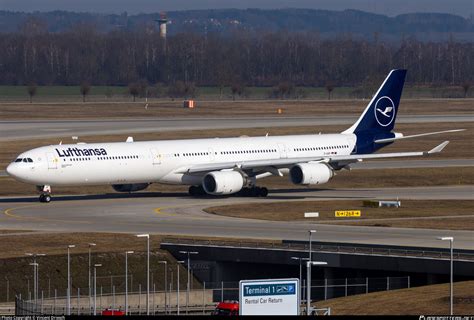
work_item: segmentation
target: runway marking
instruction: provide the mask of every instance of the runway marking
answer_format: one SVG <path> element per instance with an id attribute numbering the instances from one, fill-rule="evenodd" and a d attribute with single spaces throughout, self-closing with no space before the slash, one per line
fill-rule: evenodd
<path id="1" fill-rule="evenodd" d="M 210 205 L 216 205 L 227 204 L 230 202 L 226 201 L 221 201 L 217 202 L 211 201 L 213 202 L 209 202 L 199 203 L 197 202 L 189 204 L 180 205 L 176 205 L 160 207 L 154 209 L 155 214 L 163 215 L 167 215 L 171 217 L 176 217 L 176 214 L 166 212 L 162 211 L 168 209 L 187 208 L 195 206 L 202 206 L 206 207 Z M 185 218 L 191 220 L 206 220 L 214 217 L 201 217 L 189 216 Z M 205 212 L 201 210 L 204 214 Z M 220 217 L 224 217 L 222 216 L 217 216 Z"/>
<path id="2" fill-rule="evenodd" d="M 75 221 L 69 220 L 54 219 L 35 217 L 30 217 L 32 216 L 25 217 L 14 214 L 11 212 L 13 211 L 21 209 L 36 207 L 41 206 L 41 204 L 32 204 L 34 205 L 29 205 L 10 208 L 4 210 L 4 215 L 8 216 L 8 217 L 17 219 L 21 220 L 32 221 L 38 221 L 59 222 L 67 222 L 65 223 L 75 222 L 83 224 L 93 224 L 93 222 L 87 221 L 73 220 Z"/>

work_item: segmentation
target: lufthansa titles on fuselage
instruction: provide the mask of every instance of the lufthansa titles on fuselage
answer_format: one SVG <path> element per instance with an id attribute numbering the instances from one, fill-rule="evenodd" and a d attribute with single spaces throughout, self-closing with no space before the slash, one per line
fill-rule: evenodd
<path id="1" fill-rule="evenodd" d="M 63 150 L 58 150 L 57 148 L 55 149 L 59 157 L 84 156 L 96 156 L 107 155 L 107 151 L 103 148 L 85 149 L 74 147 L 76 148 L 70 148 Z"/>

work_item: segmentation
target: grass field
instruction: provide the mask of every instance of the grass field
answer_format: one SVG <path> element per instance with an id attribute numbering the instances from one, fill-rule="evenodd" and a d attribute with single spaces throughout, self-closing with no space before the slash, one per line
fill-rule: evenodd
<path id="1" fill-rule="evenodd" d="M 246 218 L 275 221 L 306 221 L 314 223 L 329 223 L 376 226 L 396 227 L 411 227 L 441 229 L 459 230 L 474 230 L 474 214 L 471 210 L 474 206 L 474 200 L 432 200 L 428 201 L 399 199 L 403 205 L 399 208 L 379 208 L 363 207 L 363 200 L 313 201 L 267 202 L 210 207 L 205 209 L 206 212 L 214 214 L 242 218 Z M 345 218 L 335 217 L 335 210 L 361 210 L 361 218 Z M 319 212 L 320 218 L 304 218 L 304 212 Z M 463 216 L 468 217 L 437 219 L 443 216 Z"/>
<path id="2" fill-rule="evenodd" d="M 124 101 L 118 102 L 108 101 L 81 103 L 83 102 L 45 102 L 41 103 L 9 102 L 0 102 L 0 120 L 54 119 L 96 119 L 166 117 L 195 117 L 244 116 L 248 117 L 265 116 L 278 116 L 277 109 L 282 109 L 283 115 L 296 116 L 359 115 L 364 109 L 367 104 L 368 100 L 283 100 L 250 100 L 228 101 L 203 101 L 197 100 L 195 109 L 183 108 L 183 99 L 178 99 L 174 101 L 168 100 L 149 101 L 146 110 L 144 100 L 133 103 Z M 412 114 L 427 114 L 472 113 L 474 108 L 474 99 L 413 99 L 411 100 L 402 100 L 399 109 L 399 114 L 407 115 Z"/>
<path id="3" fill-rule="evenodd" d="M 404 289 L 371 293 L 363 295 L 357 295 L 321 301 L 316 305 L 319 307 L 331 307 L 331 315 L 439 315 L 449 315 L 449 284 L 438 284 L 433 285 Z M 453 309 L 455 315 L 474 315 L 474 281 L 454 282 L 454 305 Z"/>
<path id="4" fill-rule="evenodd" d="M 2 235 L 0 243 L 0 273 L 2 277 L 0 284 L 0 301 L 5 301 L 6 295 L 4 284 L 4 276 L 10 280 L 10 298 L 19 293 L 27 294 L 27 278 L 30 278 L 30 287 L 32 283 L 32 268 L 29 264 L 33 258 L 25 256 L 25 252 L 45 253 L 46 257 L 38 257 L 40 286 L 46 298 L 48 287 L 48 278 L 51 278 L 51 290 L 58 289 L 58 295 L 64 296 L 67 282 L 67 245 L 72 244 L 77 246 L 71 250 L 71 270 L 74 294 L 79 286 L 83 294 L 87 292 L 88 282 L 88 243 L 96 243 L 92 250 L 92 264 L 101 263 L 102 267 L 97 270 L 97 287 L 103 287 L 103 294 L 111 292 L 111 285 L 110 274 L 115 276 L 113 282 L 116 287 L 116 292 L 124 292 L 124 279 L 118 276 L 123 275 L 124 267 L 125 251 L 132 250 L 136 252 L 128 257 L 129 271 L 133 276 L 133 290 L 137 292 L 139 283 L 146 289 L 146 241 L 133 235 L 100 233 L 43 233 L 31 232 L 31 234 L 11 235 Z M 164 286 L 164 267 L 157 261 L 167 261 L 169 268 L 175 272 L 178 265 L 175 258 L 166 251 L 160 249 L 161 236 L 150 235 L 150 271 L 153 275 L 153 284 L 162 290 Z M 183 290 L 187 281 L 186 269 L 180 264 L 180 281 Z M 193 277 L 193 287 L 198 288 L 202 285 Z M 173 288 L 177 287 L 175 274 Z"/>

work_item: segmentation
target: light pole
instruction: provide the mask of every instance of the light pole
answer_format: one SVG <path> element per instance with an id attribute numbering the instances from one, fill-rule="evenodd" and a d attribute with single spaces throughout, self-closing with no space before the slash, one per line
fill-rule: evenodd
<path id="1" fill-rule="evenodd" d="M 307 298 L 307 314 L 309 317 L 310 313 L 311 295 L 311 266 L 316 265 L 327 265 L 327 262 L 309 261 L 306 262 L 307 270 L 307 280 L 308 284 L 307 285 L 309 289 L 308 291 Z"/>
<path id="2" fill-rule="evenodd" d="M 184 261 L 177 261 L 177 315 L 180 315 L 180 293 L 180 279 L 179 272 L 180 264 L 184 263 Z"/>
<path id="3" fill-rule="evenodd" d="M 147 315 L 149 315 L 150 308 L 149 308 L 150 282 L 150 238 L 149 234 L 140 234 L 136 236 L 140 238 L 144 237 L 147 238 L 147 298 L 146 305 Z"/>
<path id="4" fill-rule="evenodd" d="M 452 317 L 453 313 L 453 246 L 454 238 L 452 237 L 439 237 L 438 240 L 447 241 L 451 242 L 450 243 L 450 314 Z"/>
<path id="5" fill-rule="evenodd" d="M 187 256 L 187 283 L 186 302 L 186 314 L 188 313 L 189 301 L 190 282 L 190 255 L 196 255 L 200 252 L 184 251 L 179 251 L 179 253 L 188 255 Z"/>
<path id="6" fill-rule="evenodd" d="M 125 254 L 125 315 L 128 315 L 128 254 L 132 254 L 135 252 L 133 251 L 126 251 Z"/>
<path id="7" fill-rule="evenodd" d="M 37 278 L 37 269 L 38 263 L 34 262 L 33 263 L 29 263 L 30 266 L 33 266 L 33 273 L 34 291 L 34 296 L 33 298 L 35 302 L 36 303 L 34 305 L 36 310 L 37 306 L 37 297 L 36 293 L 37 287 L 36 288 Z"/>
<path id="8" fill-rule="evenodd" d="M 317 232 L 315 231 L 317 230 L 310 230 L 308 231 L 309 235 L 309 261 L 307 262 L 311 262 L 312 260 L 312 234 Z M 307 288 L 307 295 L 306 293 L 307 303 L 308 307 L 309 307 L 311 291 L 311 282 L 310 275 L 307 279 L 306 290 Z"/>
<path id="9" fill-rule="evenodd" d="M 165 315 L 167 312 L 167 261 L 159 261 L 160 264 L 164 264 L 164 285 L 165 291 L 164 289 L 165 295 Z"/>
<path id="10" fill-rule="evenodd" d="M 75 245 L 68 245 L 67 250 L 67 275 L 68 279 L 67 290 L 67 315 L 70 315 L 70 301 L 71 287 L 71 283 L 70 264 L 70 249 L 75 247 Z"/>
<path id="11" fill-rule="evenodd" d="M 302 281 L 302 261 L 306 261 L 310 260 L 307 258 L 295 257 L 291 257 L 292 260 L 298 260 L 299 262 L 299 276 L 300 288 L 300 292 L 304 291 L 302 289 L 301 291 Z"/>
<path id="12" fill-rule="evenodd" d="M 91 290 L 91 276 L 92 278 L 91 271 L 91 250 L 93 246 L 97 246 L 96 245 L 95 243 L 89 243 L 88 246 L 89 246 L 88 255 L 88 281 L 89 299 L 89 311 L 91 307 L 91 301 L 92 297 Z"/>
<path id="13" fill-rule="evenodd" d="M 94 299 L 94 307 L 93 311 L 94 317 L 97 313 L 97 302 L 96 304 L 97 296 L 97 287 L 96 282 L 97 276 L 96 274 L 97 268 L 102 266 L 102 264 L 94 264 L 94 279 L 93 283 Z"/>
<path id="14" fill-rule="evenodd" d="M 39 287 L 39 278 L 38 267 L 39 265 L 36 260 L 36 257 L 45 256 L 46 256 L 46 254 L 38 253 L 24 253 L 28 256 L 34 257 L 33 258 L 33 263 L 29 265 L 33 265 L 34 277 L 33 276 L 34 282 L 34 299 L 35 303 L 37 303 Z"/>

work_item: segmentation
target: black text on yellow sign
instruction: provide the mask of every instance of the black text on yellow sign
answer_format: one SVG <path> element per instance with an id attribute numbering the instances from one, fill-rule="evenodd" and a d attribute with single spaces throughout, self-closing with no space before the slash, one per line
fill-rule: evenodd
<path id="1" fill-rule="evenodd" d="M 340 211 L 335 211 L 335 217 L 360 217 L 361 215 L 361 211 L 359 210 L 342 210 Z"/>

